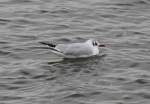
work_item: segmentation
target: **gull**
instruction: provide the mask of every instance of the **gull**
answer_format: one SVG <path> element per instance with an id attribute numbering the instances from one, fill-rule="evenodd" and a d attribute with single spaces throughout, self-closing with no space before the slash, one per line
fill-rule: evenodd
<path id="1" fill-rule="evenodd" d="M 105 47 L 105 45 L 99 43 L 97 40 L 90 39 L 88 40 L 84 41 L 86 42 L 77 43 L 61 44 L 57 44 L 44 42 L 40 42 L 41 44 L 48 45 L 50 50 L 54 53 L 61 56 L 65 58 L 84 58 L 98 55 L 100 52 L 99 47 Z"/>

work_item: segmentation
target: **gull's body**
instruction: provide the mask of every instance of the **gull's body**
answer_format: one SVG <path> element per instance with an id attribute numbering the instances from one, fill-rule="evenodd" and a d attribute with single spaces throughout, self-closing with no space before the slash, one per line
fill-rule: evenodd
<path id="1" fill-rule="evenodd" d="M 82 43 L 78 43 L 62 44 L 58 44 L 56 45 L 48 43 L 42 42 L 40 43 L 48 45 L 52 52 L 53 52 L 66 58 L 79 58 L 88 57 L 96 55 L 100 54 L 99 53 L 99 46 L 100 46 L 98 42 L 91 39 L 88 40 Z"/>

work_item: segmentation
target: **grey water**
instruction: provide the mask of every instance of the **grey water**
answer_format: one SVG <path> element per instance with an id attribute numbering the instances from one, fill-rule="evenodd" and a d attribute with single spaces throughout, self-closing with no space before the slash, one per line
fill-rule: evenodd
<path id="1" fill-rule="evenodd" d="M 150 104 L 150 0 L 0 0 L 0 104 Z M 67 59 L 64 60 L 47 49 L 41 48 L 44 46 L 38 43 L 44 41 L 52 41 L 58 43 L 66 43 L 83 41 L 90 38 L 94 38 L 107 46 L 101 50 L 102 56 L 80 59 L 71 60 Z"/>

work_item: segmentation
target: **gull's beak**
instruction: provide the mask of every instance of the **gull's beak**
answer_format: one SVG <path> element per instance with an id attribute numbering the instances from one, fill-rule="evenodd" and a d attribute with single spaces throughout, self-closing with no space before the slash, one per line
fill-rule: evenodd
<path id="1" fill-rule="evenodd" d="M 103 44 L 99 44 L 101 45 L 97 45 L 100 47 L 107 47 Z"/>

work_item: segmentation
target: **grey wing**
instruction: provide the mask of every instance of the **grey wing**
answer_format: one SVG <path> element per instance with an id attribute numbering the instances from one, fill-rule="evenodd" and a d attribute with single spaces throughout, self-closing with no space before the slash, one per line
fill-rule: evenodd
<path id="1" fill-rule="evenodd" d="M 68 45 L 64 44 L 59 44 L 54 48 L 56 49 L 63 53 L 65 52 L 68 47 Z"/>
<path id="2" fill-rule="evenodd" d="M 65 49 L 64 54 L 66 55 L 79 57 L 77 56 L 88 56 L 92 55 L 93 52 L 92 51 L 90 47 L 84 44 L 73 44 L 71 45 L 70 45 L 66 48 Z"/>

